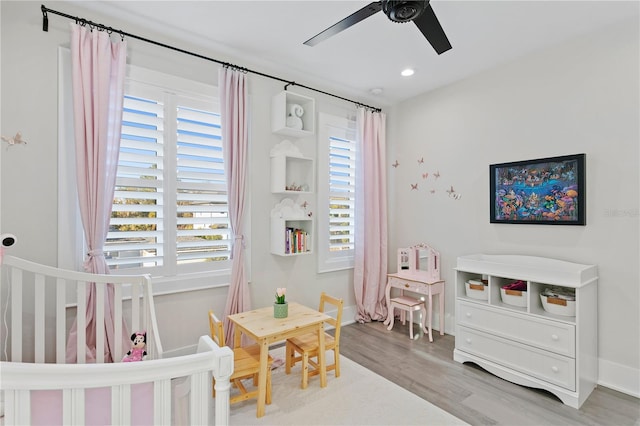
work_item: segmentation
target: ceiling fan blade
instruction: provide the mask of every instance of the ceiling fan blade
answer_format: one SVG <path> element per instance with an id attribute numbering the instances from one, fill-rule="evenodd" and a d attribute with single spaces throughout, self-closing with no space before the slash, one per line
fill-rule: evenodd
<path id="1" fill-rule="evenodd" d="M 363 20 L 382 10 L 382 4 L 381 0 L 376 2 L 373 2 L 364 7 L 342 20 L 311 38 L 303 43 L 304 45 L 313 46 Z"/>
<path id="2" fill-rule="evenodd" d="M 429 3 L 423 13 L 413 21 L 438 54 L 439 55 L 451 49 L 452 47 L 430 4 Z"/>

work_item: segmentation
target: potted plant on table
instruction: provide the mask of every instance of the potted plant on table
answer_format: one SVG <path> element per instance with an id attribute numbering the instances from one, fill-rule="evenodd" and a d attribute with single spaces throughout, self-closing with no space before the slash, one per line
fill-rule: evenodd
<path id="1" fill-rule="evenodd" d="M 276 296 L 276 300 L 274 304 L 274 318 L 286 318 L 288 315 L 288 303 L 285 299 L 286 292 L 286 288 L 277 288 L 275 296 Z"/>

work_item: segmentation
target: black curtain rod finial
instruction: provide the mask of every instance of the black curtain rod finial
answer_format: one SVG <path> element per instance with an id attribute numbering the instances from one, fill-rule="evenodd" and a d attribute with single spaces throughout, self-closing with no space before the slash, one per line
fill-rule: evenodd
<path id="1" fill-rule="evenodd" d="M 47 10 L 45 6 L 43 5 L 41 5 L 41 9 L 43 16 L 43 22 L 42 29 L 44 32 L 48 32 L 48 21 Z"/>

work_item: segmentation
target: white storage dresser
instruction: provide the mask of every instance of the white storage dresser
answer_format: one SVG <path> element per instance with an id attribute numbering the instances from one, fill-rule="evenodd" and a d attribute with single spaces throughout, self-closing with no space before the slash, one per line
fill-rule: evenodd
<path id="1" fill-rule="evenodd" d="M 458 362 L 473 362 L 495 375 L 515 383 L 549 391 L 569 406 L 579 408 L 595 388 L 598 376 L 597 343 L 597 267 L 541 257 L 510 255 L 491 255 L 478 254 L 458 257 L 456 270 L 456 328 L 454 360 Z M 469 279 L 473 284 L 485 280 L 487 299 L 480 298 L 470 293 Z M 517 281 L 526 282 L 526 290 L 506 292 L 510 295 L 503 300 L 506 291 L 500 289 Z M 559 297 L 546 297 L 550 290 L 556 290 Z M 543 298 L 547 309 L 543 305 Z"/>

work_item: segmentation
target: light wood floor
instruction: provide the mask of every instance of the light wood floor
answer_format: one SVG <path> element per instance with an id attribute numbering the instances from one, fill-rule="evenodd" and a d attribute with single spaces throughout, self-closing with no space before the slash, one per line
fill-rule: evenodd
<path id="1" fill-rule="evenodd" d="M 428 337 L 421 337 L 413 341 L 408 338 L 408 320 L 406 327 L 397 321 L 391 332 L 380 322 L 347 325 L 341 328 L 340 349 L 341 354 L 404 388 L 472 425 L 605 425 L 609 426 L 640 425 L 640 399 L 603 387 L 597 387 L 579 410 L 564 405 L 553 395 L 547 392 L 517 385 L 501 379 L 470 363 L 461 364 L 453 361 L 454 335 L 440 336 L 436 330 L 433 343 L 429 343 Z M 419 326 L 414 325 L 414 334 Z M 425 425 L 430 423 L 425 418 Z"/>

